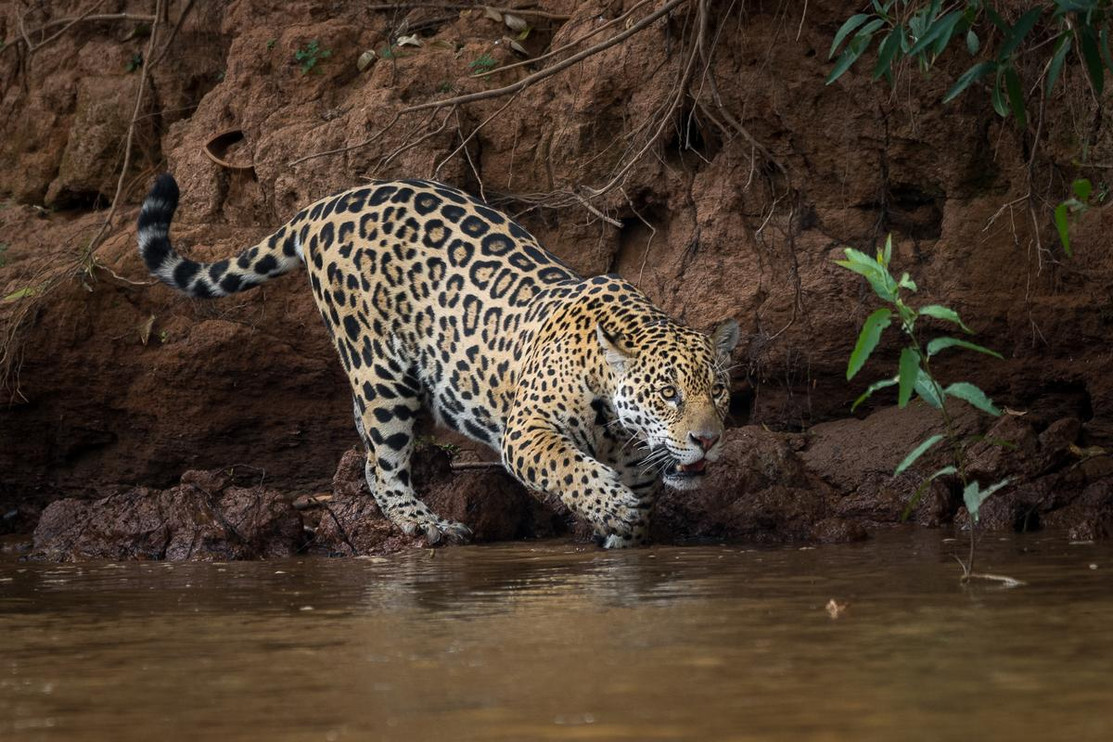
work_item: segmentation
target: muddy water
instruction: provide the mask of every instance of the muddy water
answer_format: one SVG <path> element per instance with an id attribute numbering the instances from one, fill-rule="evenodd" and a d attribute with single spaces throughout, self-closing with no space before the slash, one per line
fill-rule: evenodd
<path id="1" fill-rule="evenodd" d="M 0 561 L 0 739 L 7 740 L 714 740 L 944 740 L 1041 739 L 1104 740 L 1113 738 L 1113 545 L 1069 544 L 1063 537 L 1032 535 L 985 542 L 984 567 L 1029 582 L 1013 590 L 959 587 L 952 545 L 938 532 L 898 531 L 860 545 L 763 551 L 714 547 L 662 548 L 615 553 L 558 543 L 458 548 L 371 560 L 323 560 L 227 564 L 131 564 L 39 565 Z M 836 620 L 824 608 L 831 598 L 848 606 Z"/>

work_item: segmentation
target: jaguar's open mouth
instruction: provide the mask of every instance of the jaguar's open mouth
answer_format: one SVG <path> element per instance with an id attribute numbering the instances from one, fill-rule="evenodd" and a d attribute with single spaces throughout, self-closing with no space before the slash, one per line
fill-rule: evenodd
<path id="1" fill-rule="evenodd" d="M 664 484 L 674 489 L 683 490 L 696 488 L 704 477 L 708 463 L 706 457 L 690 464 L 684 464 L 674 461 L 667 466 L 663 472 L 662 479 Z"/>
<path id="2" fill-rule="evenodd" d="M 686 465 L 674 462 L 667 467 L 665 471 L 665 476 L 702 476 L 705 472 L 708 461 L 705 457 L 695 462 Z"/>

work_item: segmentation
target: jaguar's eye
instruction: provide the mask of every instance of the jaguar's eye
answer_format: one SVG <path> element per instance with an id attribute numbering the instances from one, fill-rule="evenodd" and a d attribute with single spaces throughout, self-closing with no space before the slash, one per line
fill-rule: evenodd
<path id="1" fill-rule="evenodd" d="M 713 397 L 720 397 L 725 393 L 726 389 L 724 384 L 720 383 L 716 383 L 712 388 L 711 392 Z"/>
<path id="2" fill-rule="evenodd" d="M 662 388 L 659 393 L 660 393 L 661 397 L 667 401 L 674 401 L 677 397 L 677 392 L 676 388 L 670 385 Z"/>

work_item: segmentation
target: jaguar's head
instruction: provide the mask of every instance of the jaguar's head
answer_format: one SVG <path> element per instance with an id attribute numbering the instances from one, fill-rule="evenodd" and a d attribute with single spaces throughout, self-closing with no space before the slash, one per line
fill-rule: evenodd
<path id="1" fill-rule="evenodd" d="M 733 319 L 724 320 L 708 335 L 663 320 L 625 335 L 599 324 L 596 335 L 616 380 L 612 403 L 623 427 L 640 438 L 649 451 L 642 465 L 660 470 L 664 484 L 676 489 L 691 489 L 698 486 L 708 463 L 718 459 L 729 400 L 729 357 L 739 338 L 739 326 Z"/>

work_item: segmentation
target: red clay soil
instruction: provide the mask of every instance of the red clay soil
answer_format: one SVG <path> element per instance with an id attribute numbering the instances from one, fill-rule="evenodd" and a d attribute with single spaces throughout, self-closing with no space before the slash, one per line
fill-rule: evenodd
<path id="1" fill-rule="evenodd" d="M 1009 474 L 1014 484 L 984 504 L 983 524 L 995 529 L 1060 527 L 1083 539 L 1113 532 L 1113 407 L 1110 209 L 1092 208 L 1073 224 L 1074 258 L 1064 258 L 1048 215 L 1080 172 L 1098 180 L 1104 171 L 1076 170 L 1082 138 L 1093 163 L 1113 158 L 1110 128 L 1094 111 L 1079 70 L 1066 70 L 1058 104 L 1026 132 L 995 115 L 984 91 L 973 90 L 945 107 L 938 100 L 969 60 L 956 57 L 928 76 L 904 69 L 895 89 L 869 79 L 870 60 L 827 87 L 827 51 L 836 29 L 861 3 L 712 4 L 714 51 L 695 106 L 688 96 L 655 147 L 633 165 L 621 186 L 584 205 L 569 193 L 605 184 L 677 86 L 696 2 L 684 3 L 642 32 L 516 95 L 394 117 L 407 106 L 508 84 L 535 71 L 527 66 L 476 78 L 485 61 L 502 67 L 522 58 L 509 48 L 507 28 L 478 9 L 373 10 L 367 2 L 196 2 L 150 75 L 119 218 L 91 263 L 80 258 L 113 196 L 140 72 L 128 70 L 148 43 L 149 23 L 119 18 L 79 22 L 28 56 L 17 21 L 33 30 L 88 9 L 75 1 L 0 7 L 0 277 L 0 312 L 7 406 L 0 410 L 0 532 L 29 532 L 43 516 L 36 548 L 46 556 L 251 557 L 298 551 L 364 554 L 401 544 L 360 488 L 349 449 L 356 443 L 345 380 L 299 275 L 223 301 L 197 302 L 150 281 L 136 253 L 133 222 L 146 185 L 162 169 L 175 173 L 184 193 L 173 232 L 176 245 L 198 258 L 224 257 L 267 234 L 307 202 L 370 177 L 434 177 L 458 185 L 513 212 L 544 244 L 584 274 L 618 271 L 668 311 L 699 329 L 731 315 L 742 323 L 726 455 L 700 493 L 669 493 L 658 507 L 657 538 L 768 542 L 859 539 L 868 527 L 897 522 L 931 459 L 896 480 L 890 474 L 905 452 L 934 429 L 928 409 L 896 410 L 884 392 L 851 418 L 850 405 L 870 380 L 893 373 L 898 347 L 891 336 L 862 375 L 847 383 L 845 364 L 862 321 L 877 304 L 861 280 L 831 263 L 846 244 L 870 251 L 892 232 L 895 270 L 909 272 L 920 287 L 918 302 L 950 304 L 1004 360 L 956 355 L 938 366 L 940 377 L 975 381 L 1012 412 L 996 422 L 963 409 L 962 429 L 1011 443 L 971 449 L 971 469 L 983 483 Z M 502 473 L 442 468 L 427 484 L 428 500 L 490 541 L 567 531 L 567 519 L 534 501 Z M 522 44 L 532 57 L 583 37 L 635 3 L 552 1 Z M 964 522 L 956 484 L 942 479 L 920 500 L 912 519 L 925 526 Z M 225 156 L 249 169 L 222 168 L 203 152 L 210 138 L 231 129 L 245 135 Z M 188 470 L 251 472 L 254 479 L 198 486 Z M 330 53 L 304 74 L 294 54 L 314 41 Z M 154 3 L 116 0 L 97 13 L 148 15 Z M 93 521 L 104 535 L 97 548 L 76 543 L 73 529 Z M 184 4 L 170 3 L 169 22 L 156 29 L 164 41 Z M 423 45 L 383 48 L 413 32 Z M 361 73 L 356 60 L 368 49 L 379 58 Z M 294 163 L 299 157 L 342 147 L 346 151 Z M 466 446 L 457 460 L 487 456 Z"/>

